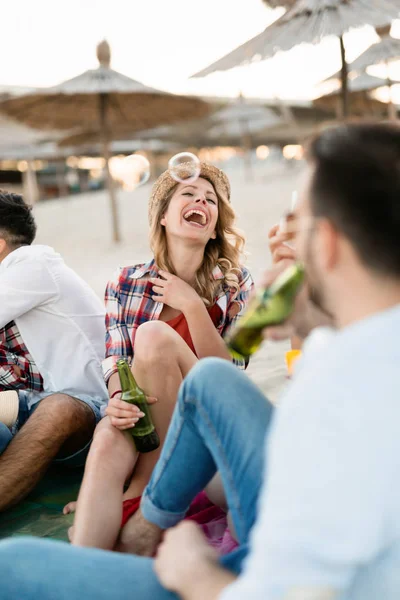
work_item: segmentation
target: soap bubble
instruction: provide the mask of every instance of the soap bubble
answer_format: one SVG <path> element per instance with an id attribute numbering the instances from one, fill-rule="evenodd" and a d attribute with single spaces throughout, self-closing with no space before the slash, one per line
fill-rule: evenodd
<path id="1" fill-rule="evenodd" d="M 133 154 L 124 158 L 121 162 L 118 177 L 122 181 L 124 189 L 129 190 L 134 190 L 148 181 L 150 177 L 150 163 L 145 156 L 138 154 Z"/>
<path id="2" fill-rule="evenodd" d="M 179 183 L 184 183 L 189 184 L 195 182 L 198 178 L 201 171 L 201 167 L 199 158 L 193 154 L 188 152 L 184 152 L 177 154 L 171 158 L 168 164 L 168 169 L 172 178 Z"/>

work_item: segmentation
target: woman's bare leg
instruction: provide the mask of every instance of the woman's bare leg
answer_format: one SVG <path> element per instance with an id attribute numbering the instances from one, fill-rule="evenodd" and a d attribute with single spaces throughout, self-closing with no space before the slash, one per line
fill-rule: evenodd
<path id="1" fill-rule="evenodd" d="M 71 543 L 75 545 L 114 549 L 119 532 L 122 514 L 122 499 L 132 498 L 142 494 L 160 454 L 161 448 L 148 454 L 137 455 L 130 433 L 124 433 L 113 427 L 106 416 L 98 425 L 87 461 L 83 480 L 78 499 Z M 197 361 L 196 357 L 177 333 L 163 322 L 149 322 L 139 328 L 135 341 L 135 355 L 133 372 L 138 385 L 150 396 L 157 397 L 158 403 L 151 408 L 153 420 L 162 444 L 165 438 L 175 405 L 180 384 L 187 373 Z M 134 474 L 128 489 L 123 496 L 124 484 L 135 467 Z M 123 544 L 125 535 L 117 546 Z"/>
<path id="2" fill-rule="evenodd" d="M 141 495 L 150 478 L 153 468 L 159 458 L 176 402 L 179 388 L 185 376 L 196 363 L 197 359 L 185 342 L 172 328 L 163 322 L 154 321 L 143 324 L 137 331 L 135 342 L 135 355 L 132 369 L 136 381 L 148 396 L 152 396 L 158 399 L 157 403 L 151 406 L 152 418 L 161 442 L 160 448 L 148 454 L 140 454 L 134 472 L 131 483 L 124 497 L 131 498 Z"/>
<path id="3" fill-rule="evenodd" d="M 121 431 L 112 426 L 107 416 L 97 426 L 86 464 L 84 476 L 77 502 L 75 518 L 71 541 L 74 545 L 113 550 L 120 530 L 122 514 L 123 488 L 133 469 L 137 458 L 137 454 L 131 435 Z"/>
<path id="4" fill-rule="evenodd" d="M 214 505 L 218 506 L 225 511 L 229 510 L 228 509 L 226 497 L 223 485 L 222 479 L 219 473 L 216 474 L 206 487 L 204 490 L 208 498 Z"/>
<path id="5" fill-rule="evenodd" d="M 160 455 L 161 449 L 165 439 L 177 398 L 179 388 L 185 376 L 198 360 L 187 345 L 175 331 L 163 322 L 151 322 L 143 325 L 138 330 L 135 341 L 135 355 L 133 367 L 133 373 L 138 384 L 148 396 L 156 397 L 159 401 L 151 407 L 151 411 L 154 423 L 160 438 L 161 444 L 159 449 L 148 454 L 140 454 L 129 487 L 123 498 L 131 498 L 141 495 L 149 480 L 154 467 Z M 117 550 L 124 551 L 129 551 L 131 539 L 129 521 L 121 532 Z M 135 544 L 138 540 L 136 523 L 135 528 Z"/>

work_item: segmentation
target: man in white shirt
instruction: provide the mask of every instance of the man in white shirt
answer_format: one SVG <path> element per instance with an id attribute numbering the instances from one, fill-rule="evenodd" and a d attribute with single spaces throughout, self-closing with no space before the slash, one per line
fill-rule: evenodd
<path id="1" fill-rule="evenodd" d="M 32 245 L 36 232 L 36 226 L 32 212 L 19 195 L 0 191 L 0 331 L 7 333 L 0 338 L 4 344 L 13 339 L 13 348 L 0 347 L 3 390 L 0 394 L 0 454 L 0 511 L 19 501 L 32 489 L 54 458 L 64 465 L 82 465 L 94 428 L 100 417 L 100 409 L 108 398 L 101 370 L 101 361 L 104 357 L 105 324 L 103 306 L 89 286 L 67 267 L 61 257 L 50 246 Z M 9 411 L 10 402 L 16 405 L 19 421 L 9 430 L 1 420 L 2 411 Z M 8 356 L 11 364 L 6 365 Z"/>
<path id="2" fill-rule="evenodd" d="M 3 600 L 15 598 L 53 600 L 79 596 L 88 600 L 128 599 L 191 600 L 397 600 L 400 596 L 400 231 L 400 128 L 393 125 L 359 125 L 342 125 L 323 132 L 310 145 L 308 179 L 296 215 L 296 252 L 306 266 L 308 290 L 299 296 L 292 322 L 297 333 L 305 334 L 321 321 L 318 310 L 331 317 L 336 329 L 316 329 L 307 340 L 298 372 L 275 413 L 260 391 L 228 362 L 217 359 L 201 360 L 184 381 L 163 450 L 142 499 L 141 510 L 132 521 L 132 546 L 151 556 L 163 530 L 169 528 L 154 560 L 36 540 L 5 541 L 0 546 L 0 594 Z M 239 544 L 237 550 L 219 560 L 195 525 L 188 522 L 178 525 L 195 494 L 209 482 L 216 471 L 220 471 Z M 268 332 L 269 337 L 281 337 L 280 328 Z"/>

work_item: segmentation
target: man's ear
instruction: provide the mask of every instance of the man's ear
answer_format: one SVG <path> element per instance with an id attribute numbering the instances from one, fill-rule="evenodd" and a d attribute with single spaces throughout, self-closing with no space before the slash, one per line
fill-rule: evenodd
<path id="1" fill-rule="evenodd" d="M 0 239 L 0 256 L 4 254 L 7 248 L 7 244 L 5 240 L 1 238 Z"/>
<path id="2" fill-rule="evenodd" d="M 320 226 L 320 234 L 317 247 L 317 252 L 319 257 L 319 261 L 322 262 L 323 269 L 330 270 L 338 263 L 340 251 L 339 248 L 339 233 L 330 221 L 323 221 Z"/>

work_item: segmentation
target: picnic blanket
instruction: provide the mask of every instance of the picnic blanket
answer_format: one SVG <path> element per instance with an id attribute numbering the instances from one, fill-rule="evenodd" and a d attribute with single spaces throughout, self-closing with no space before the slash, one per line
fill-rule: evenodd
<path id="1" fill-rule="evenodd" d="M 66 503 L 77 498 L 79 489 L 83 475 L 83 469 L 77 469 L 69 470 L 52 467 L 33 492 L 22 502 L 0 515 L 0 538 L 26 535 L 68 541 L 68 528 L 73 524 L 74 514 L 62 515 L 62 509 Z M 205 494 L 201 493 L 196 498 L 188 511 L 187 518 L 198 523 L 212 546 L 216 548 L 220 554 L 225 554 L 233 550 L 237 545 L 229 532 L 225 513 L 210 502 Z"/>

